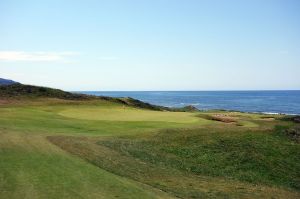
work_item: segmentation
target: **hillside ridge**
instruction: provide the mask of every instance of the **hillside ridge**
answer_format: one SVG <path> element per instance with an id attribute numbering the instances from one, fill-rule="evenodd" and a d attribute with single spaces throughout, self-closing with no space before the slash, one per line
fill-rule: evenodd
<path id="1" fill-rule="evenodd" d="M 0 78 L 0 85 L 9 85 L 19 83 L 12 80 L 8 79 Z"/>
<path id="2" fill-rule="evenodd" d="M 12 84 L 0 85 L 0 98 L 18 98 L 16 99 L 23 98 L 38 98 L 42 97 L 49 98 L 56 98 L 66 100 L 97 100 L 97 99 L 109 101 L 133 107 L 151 110 L 162 111 L 171 111 L 190 112 L 197 111 L 199 110 L 192 106 L 188 106 L 180 108 L 172 108 L 163 106 L 155 105 L 145 102 L 129 97 L 120 97 L 120 98 L 104 96 L 96 96 L 84 94 L 74 93 L 52 88 L 39 86 L 27 85 L 16 82 Z"/>

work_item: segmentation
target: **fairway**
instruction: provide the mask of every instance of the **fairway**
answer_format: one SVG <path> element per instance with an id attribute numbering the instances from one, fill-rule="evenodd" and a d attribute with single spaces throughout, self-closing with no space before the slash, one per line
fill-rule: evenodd
<path id="1" fill-rule="evenodd" d="M 70 155 L 47 141 L 46 137 L 39 135 L 21 134 L 1 129 L 0 132 L 0 199 L 7 199 L 13 198 L 17 199 L 22 198 L 30 199 L 49 198 L 53 199 L 62 198 L 116 198 L 120 197 L 129 199 L 134 198 L 170 198 L 167 194 L 113 174 L 104 170 L 87 163 L 81 159 Z"/>
<path id="2" fill-rule="evenodd" d="M 86 120 L 92 120 L 115 121 L 152 121 L 164 122 L 187 123 L 191 123 L 199 121 L 199 118 L 195 117 L 195 113 L 179 112 L 155 111 L 139 109 L 129 107 L 113 106 L 111 107 L 105 107 L 83 108 L 73 108 L 64 110 L 59 113 L 61 115 L 67 117 Z"/>

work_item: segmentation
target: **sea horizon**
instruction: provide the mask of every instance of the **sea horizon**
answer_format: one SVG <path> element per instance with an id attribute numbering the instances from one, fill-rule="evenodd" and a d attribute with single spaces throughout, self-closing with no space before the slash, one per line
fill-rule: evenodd
<path id="1" fill-rule="evenodd" d="M 241 90 L 227 91 L 221 90 L 223 91 L 73 91 L 73 92 L 98 96 L 123 97 L 131 97 L 152 104 L 170 107 L 182 107 L 190 105 L 194 106 L 200 110 L 225 110 L 255 113 L 275 114 L 300 115 L 300 90 Z"/>
<path id="2" fill-rule="evenodd" d="M 74 93 L 83 92 L 221 92 L 225 91 L 224 92 L 247 91 L 247 92 L 250 91 L 300 91 L 300 89 L 248 89 L 250 90 L 244 89 L 246 90 L 67 90 L 65 91 L 72 92 L 76 92 Z"/>

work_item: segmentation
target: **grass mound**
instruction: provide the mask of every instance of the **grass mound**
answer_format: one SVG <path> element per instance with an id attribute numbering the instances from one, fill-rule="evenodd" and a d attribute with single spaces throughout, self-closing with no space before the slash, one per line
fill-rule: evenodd
<path id="1" fill-rule="evenodd" d="M 117 98 L 113 97 L 101 96 L 95 96 L 75 93 L 67 92 L 62 90 L 45 87 L 26 85 L 18 83 L 14 83 L 12 84 L 0 84 L 0 102 L 11 103 L 16 99 L 22 99 L 20 100 L 29 99 L 36 100 L 40 98 L 54 98 L 66 100 L 104 100 L 110 102 L 132 107 L 151 110 L 160 111 L 186 112 L 193 112 L 198 110 L 195 107 L 189 106 L 181 108 L 170 108 L 162 106 L 155 105 L 148 103 L 135 99 L 128 97 Z"/>
<path id="2" fill-rule="evenodd" d="M 92 138 L 57 136 L 47 137 L 51 142 L 72 154 L 82 158 L 95 165 L 110 172 L 144 183 L 167 192 L 174 196 L 181 198 L 253 198 L 292 198 L 300 196 L 297 192 L 289 189 L 299 190 L 299 157 L 299 145 L 295 145 L 284 138 L 270 132 L 248 132 L 236 130 L 233 134 L 223 130 L 207 133 L 204 129 L 182 130 L 169 130 L 153 135 L 135 136 L 116 138 Z M 285 158 L 289 153 L 289 159 Z"/>
<path id="3" fill-rule="evenodd" d="M 113 139 L 100 142 L 98 143 L 115 150 L 153 164 L 162 165 L 178 169 L 183 171 L 201 175 L 216 176 L 224 177 L 257 184 L 275 185 L 284 186 L 300 190 L 299 172 L 300 168 L 300 146 L 274 133 L 269 132 L 237 130 L 230 129 L 217 131 L 212 129 L 213 133 L 203 129 L 197 130 L 180 130 L 169 131 L 150 137 L 143 139 Z"/>

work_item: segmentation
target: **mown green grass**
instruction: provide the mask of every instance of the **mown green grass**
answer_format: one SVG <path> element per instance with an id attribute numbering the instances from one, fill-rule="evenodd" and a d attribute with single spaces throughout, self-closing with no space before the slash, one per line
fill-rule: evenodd
<path id="1" fill-rule="evenodd" d="M 91 165 L 79 158 L 73 157 L 49 143 L 43 136 L 14 134 L 13 132 L 0 132 L 1 141 L 0 146 L 0 198 L 54 198 L 115 198 L 119 197 L 124 198 L 146 198 L 169 197 L 162 193 L 124 178 L 122 178 Z"/>
<path id="2" fill-rule="evenodd" d="M 160 122 L 160 121 L 164 122 L 187 123 L 195 123 L 201 119 L 197 118 L 195 113 L 181 112 L 154 111 L 148 110 L 139 109 L 130 107 L 122 106 L 114 106 L 112 107 L 105 107 L 83 108 L 79 108 L 67 109 L 60 112 L 60 115 L 73 118 L 87 120 L 115 121 L 138 121 L 149 122 L 154 121 Z"/>
<path id="3" fill-rule="evenodd" d="M 299 150 L 299 144 L 285 136 L 281 129 L 274 127 L 279 125 L 289 127 L 295 125 L 290 122 L 266 118 L 259 114 L 252 114 L 220 112 L 185 113 L 142 110 L 103 100 L 75 101 L 41 99 L 31 102 L 14 102 L 0 105 L 0 198 L 170 198 L 174 197 L 193 198 L 299 198 Z M 227 123 L 208 119 L 207 115 L 220 113 L 229 115 L 235 118 L 235 122 Z"/>
<path id="4" fill-rule="evenodd" d="M 92 135 L 118 135 L 142 133 L 159 129 L 168 128 L 174 128 L 200 125 L 211 122 L 209 121 L 195 117 L 190 113 L 164 112 L 160 111 L 142 110 L 125 107 L 110 102 L 100 101 L 93 103 L 89 102 L 85 102 L 74 104 L 50 104 L 46 104 L 12 106 L 8 106 L 0 108 L 0 127 L 7 128 L 22 132 L 43 133 L 75 134 Z M 78 110 L 79 118 L 73 118 L 66 114 L 64 117 L 64 113 L 67 113 L 74 111 L 74 110 Z M 90 115 L 93 115 L 93 110 L 98 116 L 93 120 L 89 119 Z M 108 114 L 110 109 L 112 109 L 112 113 Z M 122 116 L 117 112 L 122 111 Z M 123 121 L 127 118 L 130 121 Z M 126 116 L 128 112 L 128 117 Z"/>

